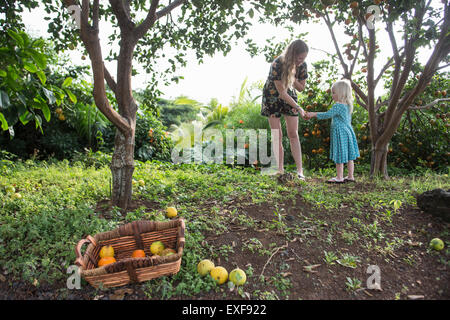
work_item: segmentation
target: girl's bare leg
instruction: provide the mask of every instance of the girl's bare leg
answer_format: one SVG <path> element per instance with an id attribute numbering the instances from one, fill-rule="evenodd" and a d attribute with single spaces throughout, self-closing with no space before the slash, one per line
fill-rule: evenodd
<path id="1" fill-rule="evenodd" d="M 336 177 L 339 181 L 344 179 L 343 174 L 344 165 L 343 163 L 339 163 L 341 164 L 336 163 L 337 177 Z"/>
<path id="2" fill-rule="evenodd" d="M 348 177 L 346 177 L 350 180 L 354 180 L 354 161 L 352 160 L 350 160 L 347 165 L 348 169 Z"/>

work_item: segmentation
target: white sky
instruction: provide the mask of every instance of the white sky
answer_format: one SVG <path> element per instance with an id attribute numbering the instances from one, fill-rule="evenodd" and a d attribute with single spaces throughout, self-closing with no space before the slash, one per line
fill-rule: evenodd
<path id="1" fill-rule="evenodd" d="M 246 77 L 248 86 L 257 81 L 265 81 L 269 71 L 270 64 L 266 62 L 264 56 L 255 57 L 251 58 L 244 48 L 243 42 L 239 45 L 235 46 L 225 58 L 221 52 L 212 57 L 204 57 L 204 64 L 198 64 L 194 54 L 190 55 L 187 66 L 177 71 L 177 75 L 183 75 L 184 79 L 167 87 L 160 88 L 164 93 L 162 98 L 173 99 L 182 95 L 206 104 L 213 98 L 217 98 L 220 104 L 227 105 L 239 94 L 240 88 Z M 326 24 L 322 23 L 297 26 L 295 30 L 297 34 L 308 32 L 307 36 L 303 38 L 310 48 L 309 54 L 306 61 L 309 63 L 328 58 L 321 50 L 331 53 L 336 53 Z M 284 29 L 266 25 L 259 25 L 250 30 L 250 35 L 258 44 L 264 44 L 266 39 L 276 36 L 281 42 L 287 38 L 288 34 Z M 36 9 L 32 12 L 24 12 L 24 20 L 27 28 L 32 34 L 46 36 L 47 22 L 43 18 L 45 14 L 42 10 Z M 376 60 L 375 71 L 381 69 L 385 58 L 392 55 L 389 41 L 385 30 L 377 30 L 377 36 L 380 46 L 386 53 L 382 58 Z M 144 88 L 146 81 L 152 78 L 143 73 L 133 78 L 133 89 Z M 100 25 L 103 54 L 110 52 L 106 42 L 107 36 L 108 28 L 104 23 Z M 70 56 L 75 64 L 88 64 L 90 60 L 82 61 L 80 52 L 76 51 L 70 51 Z M 336 29 L 336 35 L 341 46 L 352 38 L 342 33 L 343 29 Z M 111 73 L 115 74 L 116 67 L 115 62 L 106 64 Z M 421 61 L 425 62 L 431 52 L 423 52 Z M 135 68 L 139 69 L 136 62 Z"/>

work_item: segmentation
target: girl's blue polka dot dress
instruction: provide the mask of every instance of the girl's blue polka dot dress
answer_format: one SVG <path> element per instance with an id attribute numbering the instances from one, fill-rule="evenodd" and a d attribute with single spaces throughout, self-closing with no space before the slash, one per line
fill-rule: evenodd
<path id="1" fill-rule="evenodd" d="M 321 120 L 330 118 L 332 119 L 330 131 L 330 158 L 336 163 L 346 163 L 351 160 L 355 160 L 360 156 L 355 133 L 351 125 L 351 114 L 349 111 L 349 106 L 341 103 L 336 103 L 329 111 L 317 113 L 317 119 Z"/>

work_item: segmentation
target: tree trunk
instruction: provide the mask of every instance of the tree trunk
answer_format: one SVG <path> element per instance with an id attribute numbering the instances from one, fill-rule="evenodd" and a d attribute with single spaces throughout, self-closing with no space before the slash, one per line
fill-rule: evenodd
<path id="1" fill-rule="evenodd" d="M 120 130 L 116 130 L 115 142 L 115 146 L 110 168 L 112 173 L 112 182 L 113 188 L 112 193 L 111 204 L 121 208 L 122 210 L 126 210 L 131 201 L 132 193 L 132 178 L 134 170 L 135 124 L 133 126 L 132 135 L 128 136 L 124 136 Z"/>
<path id="2" fill-rule="evenodd" d="M 378 176 L 382 175 L 386 179 L 389 177 L 387 169 L 387 163 L 388 147 L 389 143 L 378 144 L 372 145 L 371 160 L 370 177 Z"/>

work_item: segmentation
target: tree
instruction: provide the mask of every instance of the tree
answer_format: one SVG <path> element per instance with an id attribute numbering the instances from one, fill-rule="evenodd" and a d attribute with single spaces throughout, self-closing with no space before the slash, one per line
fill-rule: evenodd
<path id="1" fill-rule="evenodd" d="M 265 18 L 275 24 L 283 24 L 285 20 L 298 23 L 323 21 L 327 26 L 343 71 L 343 77 L 351 80 L 357 103 L 368 111 L 371 142 L 371 176 L 381 174 L 387 178 L 387 158 L 390 141 L 397 129 L 406 110 L 429 108 L 449 99 L 441 96 L 423 106 L 416 105 L 415 100 L 426 88 L 437 71 L 449 66 L 450 38 L 449 28 L 450 24 L 450 8 L 446 0 L 440 5 L 433 4 L 429 1 L 419 1 L 401 0 L 397 1 L 371 0 L 357 1 L 309 0 L 305 1 L 272 1 L 276 9 L 269 11 Z M 389 39 L 392 52 L 381 52 L 377 43 L 379 29 L 382 23 Z M 375 97 L 375 90 L 381 79 L 387 79 L 390 84 L 389 92 L 386 96 Z M 343 45 L 339 44 L 336 35 L 336 24 L 344 27 L 346 34 L 350 37 L 350 41 Z M 423 62 L 418 59 L 419 49 L 425 45 L 433 49 L 427 61 Z M 365 76 L 366 88 L 361 87 L 353 80 L 361 71 Z M 377 75 L 374 67 L 376 59 L 385 59 L 384 65 Z M 414 81 L 414 86 L 405 86 L 409 81 Z M 358 64 L 364 64 L 360 70 L 356 69 Z M 402 38 L 398 40 L 397 33 L 402 33 Z"/>
<path id="2" fill-rule="evenodd" d="M 214 1 L 198 0 L 146 1 L 110 0 L 105 5 L 98 0 L 90 1 L 64 0 L 62 5 L 60 1 L 49 0 L 39 1 L 18 1 L 11 7 L 18 8 L 23 7 L 30 8 L 41 2 L 51 17 L 45 17 L 49 22 L 49 30 L 53 35 L 56 48 L 64 49 L 76 45 L 81 41 L 91 62 L 94 81 L 93 95 L 96 106 L 117 129 L 111 167 L 113 187 L 111 203 L 126 210 L 131 200 L 132 190 L 132 177 L 134 169 L 134 146 L 136 123 L 136 112 L 139 106 L 133 96 L 131 80 L 135 72 L 133 65 L 134 59 L 145 65 L 145 70 L 153 76 L 151 87 L 156 88 L 157 79 L 165 76 L 156 73 L 155 62 L 160 57 L 170 62 L 171 66 L 167 71 L 171 74 L 176 70 L 176 65 L 186 65 L 186 52 L 190 49 L 194 50 L 200 63 L 204 54 L 211 55 L 218 51 L 226 53 L 231 50 L 231 42 L 244 36 L 249 27 L 248 10 L 244 9 L 244 1 L 218 0 Z M 118 42 L 119 52 L 111 52 L 104 58 L 99 37 L 99 22 L 102 19 L 112 23 L 115 28 L 110 38 L 111 43 Z M 117 75 L 115 80 L 105 66 L 104 60 L 117 60 Z M 118 105 L 112 106 L 107 98 L 105 82 L 114 93 Z M 67 21 L 72 16 L 77 17 L 79 12 L 79 30 L 71 28 Z M 174 57 L 167 57 L 166 49 L 169 45 L 177 51 Z M 67 8 L 72 12 L 69 16 Z M 169 80 L 179 80 L 175 77 Z"/>
<path id="3" fill-rule="evenodd" d="M 134 146 L 136 123 L 136 112 L 139 106 L 133 96 L 131 81 L 135 71 L 133 67 L 134 59 L 145 65 L 145 71 L 152 74 L 152 80 L 149 86 L 156 90 L 157 78 L 164 78 L 164 74 L 156 73 L 155 61 L 162 58 L 171 63 L 167 74 L 172 74 L 176 69 L 176 65 L 186 65 L 186 52 L 190 49 L 194 50 L 200 63 L 204 54 L 211 55 L 220 50 L 225 54 L 231 50 L 231 42 L 244 36 L 251 25 L 247 16 L 252 12 L 244 8 L 244 1 L 218 0 L 214 1 L 198 0 L 174 0 L 170 1 L 148 0 L 109 0 L 106 5 L 97 0 L 90 1 L 64 0 L 63 2 L 54 0 L 28 1 L 21 0 L 6 5 L 10 11 L 19 12 L 25 8 L 33 8 L 42 3 L 50 17 L 45 17 L 57 49 L 73 48 L 81 42 L 91 62 L 94 81 L 93 95 L 96 106 L 116 128 L 115 146 L 111 164 L 112 182 L 112 204 L 126 210 L 131 200 L 132 190 L 132 177 L 134 169 Z M 118 43 L 119 52 L 111 52 L 104 58 L 99 37 L 99 23 L 101 19 L 110 22 L 115 29 L 109 39 L 111 43 Z M 104 60 L 117 61 L 117 75 L 115 80 L 105 66 Z M 105 82 L 114 93 L 118 105 L 111 105 L 107 97 Z M 73 28 L 67 23 L 72 17 L 79 17 L 79 30 Z M 169 46 L 176 50 L 175 57 L 168 57 L 165 50 Z M 174 77 L 166 82 L 180 79 Z M 16 20 L 18 15 L 12 15 Z"/>

